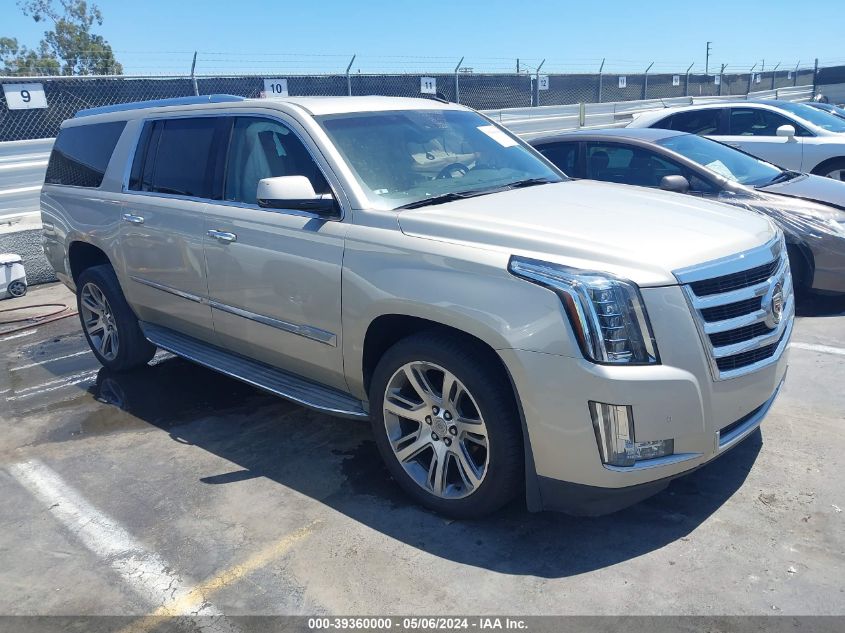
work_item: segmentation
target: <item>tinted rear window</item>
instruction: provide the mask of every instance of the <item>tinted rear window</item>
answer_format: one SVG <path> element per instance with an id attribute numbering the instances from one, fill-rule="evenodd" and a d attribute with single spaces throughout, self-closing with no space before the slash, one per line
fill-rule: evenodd
<path id="1" fill-rule="evenodd" d="M 651 126 L 657 128 L 670 129 L 694 134 L 707 135 L 717 134 L 719 130 L 720 109 L 706 109 L 704 110 L 695 110 L 677 113 Z"/>
<path id="2" fill-rule="evenodd" d="M 147 124 L 142 134 L 130 176 L 130 189 L 205 198 L 212 198 L 212 176 L 210 166 L 215 156 L 215 137 L 218 127 L 218 119 L 214 117 L 173 119 Z"/>
<path id="3" fill-rule="evenodd" d="M 126 124 L 124 121 L 70 127 L 60 130 L 51 154 L 45 179 L 46 184 L 54 184 L 96 188 L 101 185 L 106 169 L 118 140 Z"/>

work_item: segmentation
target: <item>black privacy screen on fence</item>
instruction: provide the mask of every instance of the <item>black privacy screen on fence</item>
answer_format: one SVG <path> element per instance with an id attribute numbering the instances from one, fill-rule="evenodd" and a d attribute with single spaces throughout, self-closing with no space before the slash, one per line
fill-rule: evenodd
<path id="1" fill-rule="evenodd" d="M 541 74 L 542 81 L 529 74 L 375 74 L 292 76 L 286 77 L 288 93 L 293 96 L 374 95 L 416 97 L 434 96 L 420 93 L 423 81 L 432 80 L 437 94 L 446 99 L 477 109 L 520 108 L 536 106 L 619 101 L 687 96 L 744 95 L 750 91 L 812 84 L 814 71 L 810 69 L 796 72 L 782 71 L 760 75 L 726 74 L 717 82 L 715 75 L 685 74 L 622 75 L 614 74 Z M 207 94 L 232 94 L 247 97 L 262 96 L 265 78 L 261 76 L 179 77 L 124 77 L 0 78 L 1 84 L 42 84 L 47 107 L 11 109 L 4 93 L 0 91 L 0 142 L 7 141 L 55 137 L 61 123 L 81 109 L 121 103 Z M 819 80 L 825 77 L 845 82 L 845 67 L 819 69 Z"/>

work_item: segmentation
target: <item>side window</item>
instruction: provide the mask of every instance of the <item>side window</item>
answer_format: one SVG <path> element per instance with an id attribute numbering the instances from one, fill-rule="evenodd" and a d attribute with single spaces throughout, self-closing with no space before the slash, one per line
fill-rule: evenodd
<path id="1" fill-rule="evenodd" d="M 323 194 L 331 192 L 328 183 L 306 147 L 288 127 L 278 121 L 253 117 L 238 117 L 233 127 L 229 149 L 225 181 L 224 200 L 257 204 L 257 186 L 260 179 L 272 177 L 298 175 L 308 177 L 316 193 Z"/>
<path id="2" fill-rule="evenodd" d="M 538 148 L 540 152 L 566 174 L 572 176 L 576 176 L 576 169 L 578 153 L 578 143 L 574 142 L 568 143 L 553 143 L 542 146 Z"/>
<path id="3" fill-rule="evenodd" d="M 705 135 L 719 134 L 719 121 L 721 109 L 715 109 L 706 109 L 686 111 L 677 113 L 652 126 L 665 129 L 670 129 L 694 134 Z"/>
<path id="4" fill-rule="evenodd" d="M 213 156 L 213 145 L 218 119 L 211 117 L 201 118 L 180 118 L 163 121 L 155 153 L 155 161 L 151 176 L 151 183 L 143 189 L 155 192 L 206 198 L 212 197 L 211 179 L 209 166 Z"/>
<path id="5" fill-rule="evenodd" d="M 807 135 L 806 130 L 791 120 L 777 113 L 767 110 L 755 108 L 732 108 L 730 114 L 730 134 L 737 136 L 776 136 L 777 128 L 783 125 L 792 125 L 796 130 L 796 134 L 800 136 Z"/>
<path id="6" fill-rule="evenodd" d="M 117 142 L 125 127 L 126 122 L 114 122 L 70 127 L 62 129 L 59 133 L 50 156 L 45 179 L 46 184 L 54 184 L 96 188 L 101 185 L 107 167 Z"/>
<path id="7" fill-rule="evenodd" d="M 129 190 L 172 194 L 203 198 L 213 198 L 212 173 L 216 160 L 215 138 L 221 119 L 217 117 L 181 118 L 148 122 L 142 131 L 130 173 Z"/>
<path id="8" fill-rule="evenodd" d="M 638 147 L 593 142 L 587 144 L 587 177 L 596 180 L 648 187 L 658 187 L 663 177 L 673 175 L 683 175 L 690 183 L 690 190 L 697 193 L 708 193 L 712 191 L 712 187 L 685 167 L 652 151 Z"/>

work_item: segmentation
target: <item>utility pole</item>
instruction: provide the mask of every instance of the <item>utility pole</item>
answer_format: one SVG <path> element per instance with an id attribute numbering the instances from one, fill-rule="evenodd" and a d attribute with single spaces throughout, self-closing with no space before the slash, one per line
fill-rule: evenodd
<path id="1" fill-rule="evenodd" d="M 705 74 L 705 78 L 709 73 L 708 74 L 709 69 L 709 60 L 711 52 L 711 46 L 712 42 L 711 41 L 707 41 L 706 46 L 706 53 Z"/>

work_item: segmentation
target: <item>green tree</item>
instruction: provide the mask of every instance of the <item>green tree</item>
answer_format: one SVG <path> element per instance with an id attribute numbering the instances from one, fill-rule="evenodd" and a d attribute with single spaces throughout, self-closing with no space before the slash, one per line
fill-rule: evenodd
<path id="1" fill-rule="evenodd" d="M 116 59 L 109 43 L 102 36 L 91 32 L 95 27 L 102 25 L 103 19 L 99 7 L 84 0 L 58 0 L 58 8 L 53 0 L 18 0 L 18 5 L 25 15 L 32 17 L 35 22 L 51 24 L 52 29 L 46 31 L 36 50 L 20 45 L 15 38 L 0 38 L 0 60 L 4 65 L 3 74 L 54 74 L 71 75 L 122 74 L 122 67 Z"/>

